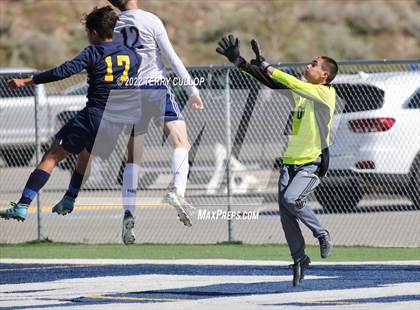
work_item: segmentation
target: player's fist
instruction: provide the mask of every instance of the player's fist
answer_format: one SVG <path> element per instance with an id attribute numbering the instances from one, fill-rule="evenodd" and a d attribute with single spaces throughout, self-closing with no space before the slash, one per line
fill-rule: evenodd
<path id="1" fill-rule="evenodd" d="M 24 87 L 29 85 L 32 84 L 32 77 L 24 79 L 12 79 L 7 81 L 8 86 L 13 89 L 16 89 Z"/>
<path id="2" fill-rule="evenodd" d="M 198 110 L 202 110 L 204 108 L 204 104 L 199 94 L 196 94 L 190 97 L 190 101 L 194 109 Z"/>

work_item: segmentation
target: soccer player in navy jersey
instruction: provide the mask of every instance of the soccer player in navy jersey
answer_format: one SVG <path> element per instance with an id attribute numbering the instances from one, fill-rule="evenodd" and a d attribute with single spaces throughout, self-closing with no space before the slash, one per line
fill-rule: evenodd
<path id="1" fill-rule="evenodd" d="M 89 84 L 86 107 L 75 115 L 56 135 L 53 143 L 29 178 L 22 193 L 21 197 L 17 203 L 12 202 L 10 208 L 0 213 L 0 217 L 7 219 L 14 219 L 22 221 L 26 220 L 28 207 L 39 191 L 47 182 L 53 169 L 61 161 L 71 154 L 79 154 L 79 159 L 71 179 L 70 185 L 62 200 L 53 208 L 53 212 L 63 215 L 72 212 L 75 199 L 78 195 L 98 131 L 111 90 L 118 89 L 122 81 L 137 76 L 138 64 L 138 58 L 134 50 L 120 43 L 112 41 L 113 31 L 118 18 L 111 6 L 94 8 L 84 19 L 88 39 L 91 44 L 73 59 L 53 69 L 36 74 L 31 77 L 23 79 L 13 79 L 8 81 L 8 86 L 15 89 L 34 84 L 40 84 L 52 82 L 67 78 L 84 70 L 87 70 Z"/>

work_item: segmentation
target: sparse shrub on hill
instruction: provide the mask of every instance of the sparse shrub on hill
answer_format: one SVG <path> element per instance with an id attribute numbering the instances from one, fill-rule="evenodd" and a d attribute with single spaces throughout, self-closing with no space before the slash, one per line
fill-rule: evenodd
<path id="1" fill-rule="evenodd" d="M 250 39 L 254 38 L 258 39 L 266 57 L 274 62 L 283 61 L 306 61 L 315 55 L 328 54 L 340 59 L 405 58 L 420 58 L 420 0 L 373 0 L 367 1 L 351 0 L 347 1 L 335 0 L 304 1 L 268 0 L 210 0 L 206 1 L 190 0 L 142 0 L 141 4 L 143 8 L 157 14 L 165 23 L 170 38 L 176 50 L 185 63 L 189 65 L 201 65 L 222 63 L 226 60 L 215 53 L 217 42 L 222 35 L 233 33 L 241 38 L 243 45 L 243 54 L 248 58 L 253 55 L 248 46 Z M 21 65 L 44 69 L 72 57 L 87 44 L 83 28 L 80 24 L 80 15 L 93 7 L 108 4 L 107 0 L 0 0 L 0 67 Z"/>

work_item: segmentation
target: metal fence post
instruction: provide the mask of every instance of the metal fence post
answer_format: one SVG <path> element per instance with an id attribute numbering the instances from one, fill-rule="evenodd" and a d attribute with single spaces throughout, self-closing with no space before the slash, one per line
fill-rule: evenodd
<path id="1" fill-rule="evenodd" d="M 39 127 L 39 113 L 40 105 L 41 89 L 40 85 L 35 85 L 35 152 L 36 164 L 38 164 L 40 160 L 41 156 L 40 134 Z M 37 240 L 41 240 L 42 238 L 42 213 L 41 204 L 40 193 L 36 196 L 37 212 Z"/>
<path id="2" fill-rule="evenodd" d="M 232 147 L 231 142 L 231 117 L 230 86 L 230 67 L 227 70 L 225 81 L 225 92 L 226 112 L 225 116 L 226 116 L 226 168 L 227 204 L 227 210 L 229 214 L 232 210 L 233 202 L 232 192 L 231 185 L 231 151 Z M 232 220 L 228 216 L 228 241 L 233 241 L 233 225 Z"/>

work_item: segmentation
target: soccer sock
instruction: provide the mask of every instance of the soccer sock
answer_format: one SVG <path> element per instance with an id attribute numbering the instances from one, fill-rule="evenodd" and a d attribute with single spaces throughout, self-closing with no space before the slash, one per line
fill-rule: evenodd
<path id="1" fill-rule="evenodd" d="M 189 168 L 188 157 L 188 150 L 184 148 L 176 148 L 173 153 L 172 162 L 173 185 L 177 189 L 177 193 L 183 196 L 185 195 L 185 193 L 187 182 Z"/>
<path id="2" fill-rule="evenodd" d="M 22 195 L 18 203 L 28 204 L 29 205 L 38 193 L 41 188 L 46 184 L 50 176 L 50 174 L 40 169 L 35 169 L 31 174 L 28 180 L 22 193 Z"/>
<path id="3" fill-rule="evenodd" d="M 122 189 L 123 203 L 124 211 L 129 211 L 133 216 L 136 206 L 136 193 L 138 184 L 139 166 L 133 163 L 127 163 L 127 164 L 124 170 L 123 177 L 123 184 Z"/>
<path id="4" fill-rule="evenodd" d="M 85 175 L 81 174 L 75 170 L 74 171 L 71 178 L 69 186 L 65 194 L 65 196 L 69 196 L 75 199 L 77 198 L 79 192 L 83 182 L 84 176 Z"/>

